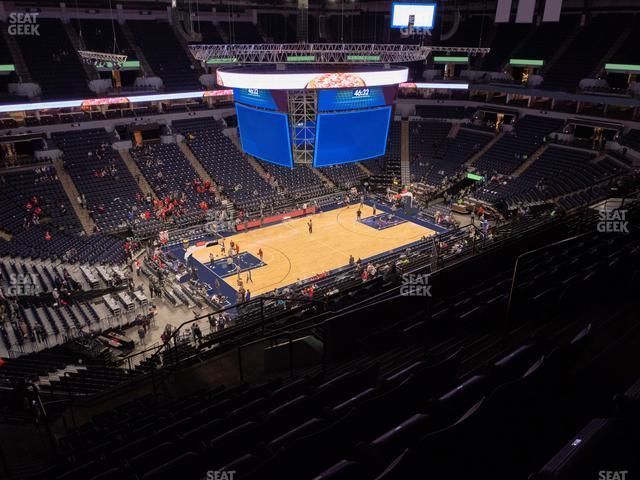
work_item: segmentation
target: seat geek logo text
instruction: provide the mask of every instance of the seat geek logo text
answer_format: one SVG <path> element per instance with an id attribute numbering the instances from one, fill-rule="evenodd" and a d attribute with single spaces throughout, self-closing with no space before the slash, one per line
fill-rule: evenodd
<path id="1" fill-rule="evenodd" d="M 37 22 L 38 13 L 18 12 L 11 12 L 8 17 L 8 34 L 14 36 L 40 36 L 39 27 L 40 26 Z"/>

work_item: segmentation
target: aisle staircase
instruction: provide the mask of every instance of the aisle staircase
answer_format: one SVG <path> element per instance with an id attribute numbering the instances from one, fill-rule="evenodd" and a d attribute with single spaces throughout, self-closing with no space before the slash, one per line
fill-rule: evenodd
<path id="1" fill-rule="evenodd" d="M 57 175 L 76 215 L 80 221 L 83 229 L 86 234 L 89 235 L 93 233 L 96 225 L 86 209 L 81 208 L 77 200 L 80 195 L 71 177 L 64 167 L 62 158 L 53 159 L 53 164 L 56 170 Z"/>
<path id="2" fill-rule="evenodd" d="M 512 173 L 512 177 L 518 177 L 528 169 L 544 152 L 548 149 L 550 144 L 544 144 L 536 150 L 533 154 Z"/>
<path id="3" fill-rule="evenodd" d="M 459 122 L 453 122 L 447 136 L 448 139 L 455 139 L 461 127 L 461 123 Z"/>
<path id="4" fill-rule="evenodd" d="M 155 193 L 150 185 L 147 181 L 128 150 L 124 149 L 118 151 L 123 161 L 138 185 L 140 189 L 144 195 L 151 194 L 152 198 L 157 199 L 157 197 Z"/>
<path id="5" fill-rule="evenodd" d="M 210 181 L 215 183 L 203 166 L 186 143 L 182 142 L 178 142 L 178 146 L 191 165 L 194 170 L 202 181 Z"/>
<path id="6" fill-rule="evenodd" d="M 365 165 L 360 162 L 355 162 L 355 165 L 363 171 L 367 176 L 371 176 L 372 174 L 372 173 Z"/>
<path id="7" fill-rule="evenodd" d="M 326 186 L 334 188 L 337 188 L 333 181 L 322 172 L 321 169 L 315 168 L 311 168 L 310 166 L 311 171 L 313 171 L 323 182 Z"/>
<path id="8" fill-rule="evenodd" d="M 121 30 L 128 43 L 131 47 L 134 52 L 137 59 L 140 63 L 140 66 L 144 75 L 147 76 L 155 76 L 155 74 L 151 68 L 144 55 L 143 51 L 138 46 L 134 36 L 129 27 L 126 21 L 120 24 Z"/>
<path id="9" fill-rule="evenodd" d="M 95 80 L 99 78 L 97 70 L 88 64 L 83 61 L 83 60 L 77 52 L 81 50 L 85 50 L 84 46 L 81 43 L 80 38 L 70 22 L 64 22 L 63 20 L 62 24 L 65 31 L 73 47 L 85 73 L 87 78 L 90 80 Z"/>
<path id="10" fill-rule="evenodd" d="M 31 75 L 21 51 L 17 43 L 15 35 L 10 35 L 7 28 L 1 28 L 3 37 L 13 60 L 16 71 L 22 82 L 27 83 L 33 82 Z"/>
<path id="11" fill-rule="evenodd" d="M 482 148 L 471 157 L 465 162 L 465 166 L 471 166 L 479 159 L 502 138 L 505 134 L 504 130 L 497 135 Z"/>
<path id="12" fill-rule="evenodd" d="M 409 120 L 402 120 L 401 125 L 401 158 L 400 167 L 401 181 L 403 185 L 407 185 L 411 182 L 410 167 L 409 137 Z"/>

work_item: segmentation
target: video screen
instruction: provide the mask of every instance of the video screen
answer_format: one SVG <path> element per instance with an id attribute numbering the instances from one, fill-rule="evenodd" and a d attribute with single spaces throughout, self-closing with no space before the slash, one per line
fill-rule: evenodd
<path id="1" fill-rule="evenodd" d="M 391 106 L 362 111 L 319 114 L 317 119 L 316 141 L 314 159 L 314 167 L 321 167 L 363 160 L 380 156 L 385 153 L 391 113 Z"/>
<path id="2" fill-rule="evenodd" d="M 291 143 L 287 114 L 256 109 L 240 104 L 236 104 L 239 133 L 243 150 L 248 154 L 264 161 L 293 168 L 293 161 Z"/>
<path id="3" fill-rule="evenodd" d="M 435 4 L 401 3 L 393 3 L 392 8 L 392 28 L 401 28 L 408 27 L 410 21 L 410 17 L 413 16 L 413 27 L 418 28 L 433 28 L 435 11 Z"/>
<path id="4" fill-rule="evenodd" d="M 276 110 L 278 109 L 275 101 L 270 91 L 262 89 L 253 89 L 233 88 L 234 101 L 240 103 L 247 105 L 259 107 L 272 110 Z"/>
<path id="5" fill-rule="evenodd" d="M 318 111 L 327 111 L 354 110 L 375 107 L 379 107 L 387 105 L 383 89 L 382 87 L 365 87 L 363 88 L 341 90 L 321 90 L 318 95 Z"/>

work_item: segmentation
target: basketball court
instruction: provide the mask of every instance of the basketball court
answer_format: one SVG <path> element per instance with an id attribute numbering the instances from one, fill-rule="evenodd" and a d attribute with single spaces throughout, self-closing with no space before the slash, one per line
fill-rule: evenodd
<path id="1" fill-rule="evenodd" d="M 251 269 L 252 284 L 246 282 L 247 271 L 243 268 L 242 279 L 253 296 L 295 283 L 298 279 L 303 280 L 348 264 L 350 255 L 357 259 L 363 259 L 407 245 L 424 237 L 436 234 L 433 230 L 409 221 L 400 222 L 394 225 L 381 228 L 356 220 L 357 205 L 353 205 L 348 208 L 344 207 L 304 217 L 288 220 L 275 225 L 247 231 L 226 238 L 225 243 L 228 252 L 231 240 L 239 245 L 241 253 L 245 252 L 256 258 L 261 248 L 263 252 L 262 262 L 256 262 L 256 267 Z M 220 244 L 194 251 L 193 258 L 209 269 L 210 263 L 210 253 L 215 253 L 216 265 L 223 256 Z M 237 290 L 236 275 L 229 275 L 220 279 Z M 362 213 L 362 221 L 373 215 L 372 207 L 364 206 Z M 308 222 L 311 218 L 313 225 L 313 233 L 308 233 Z"/>

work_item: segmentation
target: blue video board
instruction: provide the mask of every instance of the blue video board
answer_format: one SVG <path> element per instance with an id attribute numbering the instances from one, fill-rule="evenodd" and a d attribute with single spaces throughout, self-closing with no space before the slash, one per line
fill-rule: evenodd
<path id="1" fill-rule="evenodd" d="M 234 96 L 234 101 L 243 104 L 273 110 L 278 110 L 277 105 L 270 91 L 261 89 L 251 89 L 233 88 Z"/>
<path id="2" fill-rule="evenodd" d="M 384 155 L 386 148 L 388 132 L 391 115 L 391 107 L 385 107 L 361 111 L 319 114 L 317 120 L 316 140 L 314 158 L 314 167 L 321 167 L 363 160 Z"/>
<path id="3" fill-rule="evenodd" d="M 248 154 L 268 162 L 292 168 L 293 162 L 290 133 L 287 114 L 255 109 L 236 103 L 236 108 L 240 138 L 243 150 Z"/>
<path id="4" fill-rule="evenodd" d="M 318 111 L 328 111 L 355 110 L 359 109 L 385 106 L 386 102 L 384 92 L 382 87 L 361 87 L 363 88 L 350 89 L 346 90 L 340 89 L 335 89 L 321 90 L 318 95 Z"/>

